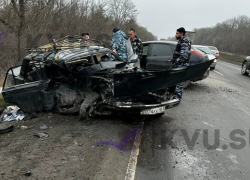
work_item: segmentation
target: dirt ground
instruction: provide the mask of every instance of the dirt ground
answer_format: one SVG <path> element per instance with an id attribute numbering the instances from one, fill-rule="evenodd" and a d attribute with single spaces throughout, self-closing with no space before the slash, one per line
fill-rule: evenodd
<path id="1" fill-rule="evenodd" d="M 65 116 L 49 113 L 38 114 L 37 118 L 15 122 L 0 123 L 0 129 L 7 126 L 14 125 L 15 129 L 13 132 L 0 135 L 0 179 L 7 180 L 12 179 L 16 180 L 25 179 L 73 179 L 79 179 L 83 180 L 94 179 L 124 179 L 128 162 L 130 156 L 130 152 L 124 152 L 112 146 L 100 145 L 102 146 L 94 146 L 93 144 L 100 141 L 110 140 L 119 142 L 123 136 L 134 128 L 138 126 L 137 122 L 126 121 L 122 120 L 106 120 L 102 119 L 91 122 L 82 122 L 78 120 L 78 116 Z M 42 138 L 35 137 L 34 134 L 40 132 L 46 133 L 50 136 Z M 45 130 L 40 130 L 40 125 L 45 125 L 49 128 Z M 32 174 L 29 177 L 25 175 L 29 170 Z M 25 126 L 29 129 L 22 129 L 21 126 Z"/>

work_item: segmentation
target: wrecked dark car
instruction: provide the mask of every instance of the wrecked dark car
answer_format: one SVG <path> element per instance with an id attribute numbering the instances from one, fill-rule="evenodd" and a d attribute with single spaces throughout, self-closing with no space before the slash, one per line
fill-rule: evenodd
<path id="1" fill-rule="evenodd" d="M 79 41 L 80 37 L 74 36 L 67 36 L 48 45 L 46 45 L 34 50 L 30 50 L 30 54 L 25 57 L 21 66 L 13 67 L 7 71 L 2 93 L 5 101 L 8 103 L 18 105 L 23 112 L 55 111 L 65 114 L 70 114 L 79 113 L 81 119 L 88 119 L 100 115 L 109 115 L 117 113 L 122 113 L 138 115 L 163 115 L 165 110 L 174 107 L 180 102 L 175 99 L 171 100 L 176 84 L 182 82 L 202 76 L 214 61 L 209 61 L 194 65 L 174 69 L 168 68 L 157 71 L 150 70 L 150 64 L 145 69 L 136 67 L 137 59 L 127 62 L 120 58 L 109 49 L 104 47 L 101 42 L 91 41 Z M 114 56 L 115 60 L 110 62 L 110 56 Z"/>

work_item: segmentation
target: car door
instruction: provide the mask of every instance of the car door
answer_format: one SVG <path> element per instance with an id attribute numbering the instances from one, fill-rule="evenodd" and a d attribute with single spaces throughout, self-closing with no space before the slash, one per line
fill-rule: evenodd
<path id="1" fill-rule="evenodd" d="M 49 85 L 49 81 L 46 77 L 45 71 L 43 67 L 39 64 L 30 64 L 11 68 L 7 71 L 6 75 L 3 89 L 2 94 L 6 103 L 16 105 L 20 108 L 25 112 L 30 112 L 46 110 L 50 110 L 54 105 L 53 96 L 46 91 Z"/>
<path id="2" fill-rule="evenodd" d="M 152 43 L 149 48 L 148 57 L 147 55 L 146 62 L 146 69 L 149 70 L 167 70 L 171 68 L 171 61 L 173 56 L 173 52 L 169 44 L 161 43 Z"/>

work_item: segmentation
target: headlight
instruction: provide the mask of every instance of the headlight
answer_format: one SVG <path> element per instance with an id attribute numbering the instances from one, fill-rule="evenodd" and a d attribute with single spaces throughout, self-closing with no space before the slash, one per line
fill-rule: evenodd
<path id="1" fill-rule="evenodd" d="M 217 59 L 215 59 L 214 62 L 217 62 Z"/>

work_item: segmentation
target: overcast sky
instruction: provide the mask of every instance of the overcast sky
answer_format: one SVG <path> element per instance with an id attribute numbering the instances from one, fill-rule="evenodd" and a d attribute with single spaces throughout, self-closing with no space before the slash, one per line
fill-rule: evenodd
<path id="1" fill-rule="evenodd" d="M 155 35 L 159 38 L 166 38 L 170 36 L 174 36 L 177 28 L 183 27 L 187 30 L 193 30 L 194 28 L 209 27 L 214 26 L 218 23 L 238 15 L 246 15 L 250 17 L 250 0 L 149 0 L 132 0 L 136 6 L 139 12 L 138 17 L 138 23 L 146 28 Z"/>

